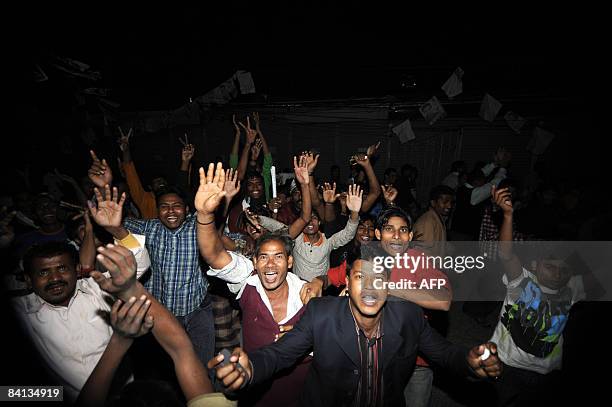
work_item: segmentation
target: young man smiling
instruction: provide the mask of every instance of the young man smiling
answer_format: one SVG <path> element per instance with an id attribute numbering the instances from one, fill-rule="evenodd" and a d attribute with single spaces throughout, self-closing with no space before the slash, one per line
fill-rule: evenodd
<path id="1" fill-rule="evenodd" d="M 496 348 L 494 343 L 481 344 L 468 351 L 447 341 L 429 327 L 420 308 L 411 302 L 388 300 L 386 290 L 373 287 L 376 279 L 386 280 L 386 272 L 374 273 L 372 259 L 366 255 L 364 260 L 355 260 L 346 277 L 349 297 L 326 297 L 312 300 L 297 325 L 280 340 L 248 354 L 240 348 L 234 349 L 229 365 L 221 366 L 224 356 L 217 356 L 208 362 L 208 368 L 215 368 L 217 377 L 231 391 L 263 382 L 276 373 L 292 366 L 312 349 L 315 354 L 300 399 L 301 405 L 324 406 L 348 405 L 365 406 L 405 406 L 403 391 L 414 367 L 417 350 L 421 350 L 434 361 L 460 375 L 473 375 L 479 377 L 497 377 L 501 372 L 501 363 L 495 354 Z M 486 348 L 492 353 L 485 361 L 480 359 Z M 237 368 L 238 361 L 243 369 Z"/>

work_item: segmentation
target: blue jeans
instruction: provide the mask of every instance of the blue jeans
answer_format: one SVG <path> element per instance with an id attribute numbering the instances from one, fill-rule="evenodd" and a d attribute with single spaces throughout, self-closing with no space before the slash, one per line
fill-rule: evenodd
<path id="1" fill-rule="evenodd" d="M 183 325 L 194 347 L 195 352 L 204 366 L 214 357 L 215 341 L 215 334 L 214 319 L 212 309 L 212 303 L 210 295 L 206 295 L 199 307 L 187 315 L 177 317 L 178 321 Z"/>
<path id="2" fill-rule="evenodd" d="M 433 372 L 429 367 L 421 366 L 415 366 L 415 369 L 404 391 L 404 394 L 407 407 L 428 407 L 430 403 L 433 379 Z"/>

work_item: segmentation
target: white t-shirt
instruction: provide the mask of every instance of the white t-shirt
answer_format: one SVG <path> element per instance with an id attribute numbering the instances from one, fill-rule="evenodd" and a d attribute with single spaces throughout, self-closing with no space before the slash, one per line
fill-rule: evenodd
<path id="1" fill-rule="evenodd" d="M 543 374 L 549 373 L 553 370 L 561 368 L 563 339 L 562 334 L 568 318 L 568 314 L 572 305 L 585 297 L 582 275 L 572 276 L 565 287 L 556 291 L 538 284 L 536 276 L 524 268 L 522 274 L 509 283 L 505 274 L 502 281 L 507 287 L 507 294 L 501 311 L 499 320 L 491 341 L 497 344 L 499 358 L 507 365 Z"/>

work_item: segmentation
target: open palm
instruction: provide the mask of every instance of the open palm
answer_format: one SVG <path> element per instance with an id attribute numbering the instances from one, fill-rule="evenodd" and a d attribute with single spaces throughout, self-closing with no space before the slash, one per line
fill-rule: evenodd
<path id="1" fill-rule="evenodd" d="M 205 173 L 203 168 L 199 168 L 200 180 L 200 185 L 195 197 L 194 204 L 197 211 L 203 214 L 211 214 L 215 212 L 219 205 L 222 199 L 227 193 L 224 189 L 225 183 L 225 174 L 221 163 L 217 163 L 216 170 L 214 164 L 210 162 L 207 172 Z"/>
<path id="2" fill-rule="evenodd" d="M 358 185 L 354 184 L 349 186 L 348 194 L 346 200 L 346 204 L 348 209 L 353 212 L 357 212 L 361 209 L 363 192 Z"/>
<path id="3" fill-rule="evenodd" d="M 122 217 L 122 209 L 126 198 L 125 193 L 122 194 L 120 200 L 118 200 L 118 192 L 117 188 L 113 188 L 113 193 L 111 193 L 109 185 L 106 185 L 104 190 L 105 192 L 104 198 L 97 187 L 94 190 L 97 201 L 97 206 L 90 202 L 90 212 L 96 223 L 103 227 L 118 227 L 121 225 Z"/>

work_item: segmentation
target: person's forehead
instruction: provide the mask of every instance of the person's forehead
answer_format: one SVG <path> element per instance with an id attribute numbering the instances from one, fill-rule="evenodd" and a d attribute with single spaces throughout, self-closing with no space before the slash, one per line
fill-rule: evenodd
<path id="1" fill-rule="evenodd" d="M 260 248 L 259 252 L 262 253 L 276 253 L 281 252 L 284 254 L 285 250 L 284 245 L 282 242 L 275 240 L 271 240 L 263 243 Z"/>
<path id="2" fill-rule="evenodd" d="M 163 204 L 171 204 L 178 203 L 183 204 L 184 202 L 182 198 L 176 194 L 170 193 L 172 194 L 166 194 L 161 196 L 159 200 L 160 205 Z"/>
<path id="3" fill-rule="evenodd" d="M 260 184 L 262 181 L 261 179 L 257 177 L 252 177 L 254 178 L 249 178 L 247 181 L 248 184 L 255 183 L 256 183 Z"/>
<path id="4" fill-rule="evenodd" d="M 50 268 L 55 267 L 62 265 L 73 265 L 73 260 L 68 253 L 61 253 L 47 257 L 37 257 L 32 260 L 32 264 L 33 268 L 38 269 Z"/>

